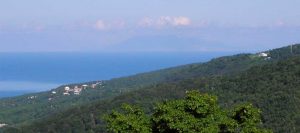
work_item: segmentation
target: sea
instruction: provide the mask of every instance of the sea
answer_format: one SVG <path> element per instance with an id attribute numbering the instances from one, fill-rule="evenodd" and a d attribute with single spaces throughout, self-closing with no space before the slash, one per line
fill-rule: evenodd
<path id="1" fill-rule="evenodd" d="M 48 53 L 0 53 L 0 98 L 16 96 L 36 92 L 46 91 L 57 87 L 61 85 L 66 84 L 100 80 L 107 80 L 120 77 L 127 76 L 144 72 L 148 72 L 165 68 L 194 63 L 205 62 L 217 57 L 235 54 L 232 52 L 181 52 L 177 53 L 173 52 L 167 53 L 95 53 L 67 52 L 50 52 Z"/>

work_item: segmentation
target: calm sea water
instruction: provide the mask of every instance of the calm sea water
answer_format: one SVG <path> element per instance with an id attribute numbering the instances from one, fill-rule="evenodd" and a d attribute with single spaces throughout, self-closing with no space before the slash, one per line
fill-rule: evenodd
<path id="1" fill-rule="evenodd" d="M 63 84 L 108 79 L 130 75 L 175 66 L 198 62 L 204 62 L 216 57 L 233 54 L 234 53 L 213 53 L 208 53 L 137 53 L 131 54 L 125 53 L 121 54 L 105 53 L 107 54 L 95 53 L 0 53 L 0 97 L 5 97 L 18 95 L 26 93 L 48 90 Z"/>

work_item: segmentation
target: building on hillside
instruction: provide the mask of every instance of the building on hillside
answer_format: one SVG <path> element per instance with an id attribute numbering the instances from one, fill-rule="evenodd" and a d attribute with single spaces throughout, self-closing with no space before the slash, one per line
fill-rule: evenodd
<path id="1" fill-rule="evenodd" d="M 81 86 L 83 87 L 81 88 L 85 89 L 89 86 L 85 84 Z"/>
<path id="2" fill-rule="evenodd" d="M 82 88 L 77 86 L 75 86 L 74 89 L 74 93 L 75 95 L 79 95 L 82 90 Z"/>
<path id="3" fill-rule="evenodd" d="M 65 91 L 69 91 L 70 89 L 70 87 L 66 86 L 65 89 Z"/>
<path id="4" fill-rule="evenodd" d="M 259 53 L 258 56 L 263 57 L 268 57 L 268 54 L 266 53 Z"/>
<path id="5" fill-rule="evenodd" d="M 100 82 L 96 82 L 96 83 L 91 85 L 91 88 L 95 89 L 96 87 L 96 86 L 100 85 L 101 86 L 102 85 L 102 81 L 98 81 Z"/>
<path id="6" fill-rule="evenodd" d="M 93 84 L 92 83 L 91 88 L 95 89 L 97 85 L 98 84 Z"/>
<path id="7" fill-rule="evenodd" d="M 64 92 L 63 95 L 70 95 L 70 93 L 68 92 Z"/>
<path id="8" fill-rule="evenodd" d="M 4 123 L 0 123 L 0 128 L 5 127 L 3 126 L 7 126 L 8 125 Z"/>
<path id="9" fill-rule="evenodd" d="M 56 94 L 56 91 L 52 91 L 52 94 Z"/>
<path id="10" fill-rule="evenodd" d="M 76 85 L 73 90 L 76 91 L 81 91 L 82 89 L 82 87 L 79 87 Z"/>

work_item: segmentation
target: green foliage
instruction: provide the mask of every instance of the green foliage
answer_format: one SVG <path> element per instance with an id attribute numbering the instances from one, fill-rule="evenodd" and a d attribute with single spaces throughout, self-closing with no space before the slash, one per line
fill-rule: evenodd
<path id="1" fill-rule="evenodd" d="M 268 132 L 268 131 L 263 129 L 257 128 L 262 124 L 261 119 L 261 112 L 259 109 L 253 108 L 253 105 L 251 104 L 243 104 L 245 105 L 240 105 L 233 110 L 230 117 L 232 118 L 238 123 L 239 131 L 247 133 L 252 132 Z"/>
<path id="2" fill-rule="evenodd" d="M 123 107 L 124 113 L 120 113 L 116 111 L 114 111 L 109 115 L 106 116 L 107 122 L 111 124 L 109 126 L 108 124 L 108 129 L 113 132 L 140 133 L 147 133 L 151 132 L 150 120 L 141 109 L 127 105 L 123 105 Z"/>
<path id="3" fill-rule="evenodd" d="M 187 93 L 186 99 L 177 100 L 173 100 L 160 103 L 155 107 L 154 112 L 149 118 L 138 108 L 127 105 L 123 108 L 125 112 L 122 113 L 114 111 L 107 116 L 106 118 L 108 125 L 108 130 L 112 132 L 121 133 L 135 133 L 140 132 L 147 133 L 151 132 L 170 133 L 180 133 L 184 132 L 191 133 L 231 133 L 237 132 L 246 133 L 256 133 L 271 132 L 267 130 L 259 127 L 261 123 L 260 117 L 260 111 L 252 106 L 251 104 L 240 105 L 231 112 L 232 114 L 228 113 L 229 111 L 222 110 L 217 104 L 217 101 L 216 97 L 205 94 L 201 94 L 197 91 L 192 91 Z"/>
<path id="4" fill-rule="evenodd" d="M 154 111 L 153 118 L 152 117 L 155 132 L 218 132 L 219 127 L 218 127 L 221 123 L 222 113 L 216 102 L 216 98 L 208 95 L 207 94 L 201 95 L 197 92 L 192 91 L 188 93 L 186 98 L 181 100 L 173 100 L 162 103 L 157 105 Z"/>

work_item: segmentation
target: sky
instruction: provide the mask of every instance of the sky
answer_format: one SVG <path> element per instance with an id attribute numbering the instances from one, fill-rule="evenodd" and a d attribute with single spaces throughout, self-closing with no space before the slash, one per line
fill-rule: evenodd
<path id="1" fill-rule="evenodd" d="M 294 0 L 195 0 L 28 0 L 24 1 L 16 0 L 0 0 L 0 52 L 114 52 L 191 52 L 246 51 L 256 51 L 274 48 L 300 42 L 300 0 Z"/>

